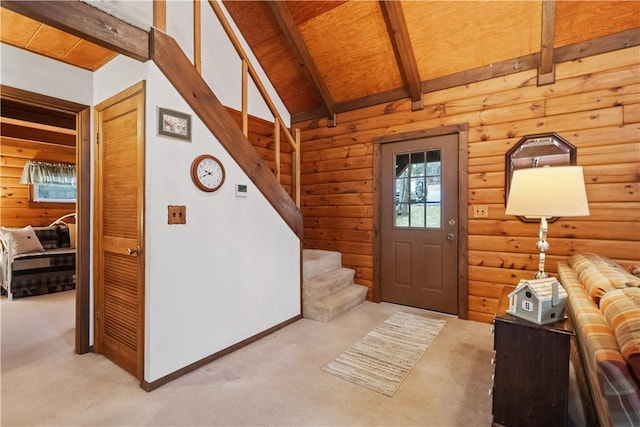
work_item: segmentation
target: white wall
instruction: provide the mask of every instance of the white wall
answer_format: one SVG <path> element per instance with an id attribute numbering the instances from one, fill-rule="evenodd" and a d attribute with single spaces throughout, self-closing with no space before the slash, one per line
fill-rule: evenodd
<path id="1" fill-rule="evenodd" d="M 152 381 L 300 314 L 300 241 L 224 149 L 172 87 L 155 65 L 151 63 L 147 79 L 146 168 L 146 270 L 147 291 L 145 380 Z M 190 167 L 194 157 L 204 153 L 212 154 L 221 160 L 226 169 L 226 179 L 222 188 L 214 193 L 200 192 L 190 181 Z M 160 106 L 192 114 L 192 143 L 157 135 L 157 110 Z M 167 225 L 167 205 L 186 205 L 186 225 Z M 235 198 L 234 184 L 247 184 L 249 189 L 247 198 Z"/>
<path id="2" fill-rule="evenodd" d="M 141 80 L 146 80 L 145 267 L 145 380 L 151 382 L 248 338 L 300 314 L 300 241 L 220 144 L 193 112 L 153 63 L 142 64 L 120 56 L 95 74 L 94 98 L 96 104 Z M 196 189 L 190 178 L 190 167 L 194 157 L 204 153 L 212 154 L 221 160 L 226 170 L 225 185 L 215 193 L 204 193 Z M 159 106 L 192 114 L 192 141 L 188 142 L 157 134 L 157 110 Z M 185 205 L 187 209 L 187 225 L 167 225 L 167 205 Z M 238 199 L 235 195 L 235 183 L 248 185 L 248 197 Z"/>
<path id="3" fill-rule="evenodd" d="M 93 73 L 88 71 L 53 60 L 43 56 L 33 54 L 3 43 L 0 46 L 0 82 L 4 85 L 74 102 L 86 105 L 92 105 L 93 99 Z"/>

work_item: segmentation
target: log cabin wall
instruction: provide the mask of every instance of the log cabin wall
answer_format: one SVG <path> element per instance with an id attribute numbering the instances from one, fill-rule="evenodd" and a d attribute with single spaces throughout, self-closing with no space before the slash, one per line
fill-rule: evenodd
<path id="1" fill-rule="evenodd" d="M 76 164 L 76 115 L 32 105 L 19 103 L 13 100 L 3 98 L 1 104 L 2 120 L 2 133 L 0 140 L 0 225 L 8 227 L 45 226 L 61 216 L 74 211 L 76 206 L 69 204 L 30 202 L 30 185 L 19 183 L 24 166 L 28 160 Z"/>
<path id="2" fill-rule="evenodd" d="M 8 227 L 22 227 L 27 225 L 38 226 L 46 226 L 61 216 L 76 210 L 74 205 L 47 203 L 31 203 L 29 195 L 30 189 L 28 184 L 20 184 L 19 180 L 25 164 L 28 160 L 34 160 L 75 164 L 76 160 L 75 148 L 62 145 L 46 144 L 29 141 L 21 141 L 4 137 L 1 138 L 0 157 L 1 172 L 0 170 L 1 191 L 0 198 L 2 206 L 0 217 L 0 225 Z"/>
<path id="3" fill-rule="evenodd" d="M 326 119 L 296 123 L 302 129 L 301 142 L 301 202 L 304 219 L 304 247 L 340 251 L 343 256 L 343 265 L 356 269 L 356 282 L 369 287 L 368 299 L 372 298 L 374 277 L 373 264 L 374 215 L 373 194 L 373 138 L 403 132 L 437 128 L 446 125 L 469 124 L 468 180 L 468 318 L 491 323 L 502 284 L 516 285 L 521 278 L 532 278 L 538 263 L 537 243 L 539 224 L 522 222 L 504 213 L 504 173 L 505 153 L 525 135 L 554 131 L 577 147 L 577 164 L 583 166 L 591 214 L 587 217 L 562 218 L 549 226 L 550 250 L 547 254 L 546 270 L 553 274 L 557 271 L 557 262 L 579 252 L 596 252 L 618 261 L 626 267 L 640 262 L 640 47 L 629 48 L 556 65 L 555 84 L 537 87 L 535 69 L 462 86 L 424 94 L 424 110 L 412 112 L 409 99 L 338 114 L 336 127 L 327 128 Z M 472 204 L 488 205 L 488 217 L 473 219 Z"/>

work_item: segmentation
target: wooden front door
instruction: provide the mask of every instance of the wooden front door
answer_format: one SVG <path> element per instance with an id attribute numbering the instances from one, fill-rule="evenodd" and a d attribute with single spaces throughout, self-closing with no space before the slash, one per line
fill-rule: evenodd
<path id="1" fill-rule="evenodd" d="M 458 134 L 451 134 L 398 142 L 381 144 L 381 190 L 380 194 L 381 272 L 381 299 L 385 301 L 453 314 L 458 311 Z"/>
<path id="2" fill-rule="evenodd" d="M 139 379 L 143 378 L 144 320 L 144 258 L 143 254 L 144 166 L 144 83 L 140 83 L 96 106 L 96 120 L 97 140 L 96 151 L 95 238 L 95 351 L 102 354 Z"/>

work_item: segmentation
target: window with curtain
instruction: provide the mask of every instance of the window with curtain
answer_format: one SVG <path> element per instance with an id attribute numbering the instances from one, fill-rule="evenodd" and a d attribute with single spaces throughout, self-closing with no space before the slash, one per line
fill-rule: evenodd
<path id="1" fill-rule="evenodd" d="M 76 166 L 72 164 L 56 163 L 33 161 L 27 161 L 19 183 L 32 185 L 31 197 L 31 201 L 36 202 L 76 203 Z"/>

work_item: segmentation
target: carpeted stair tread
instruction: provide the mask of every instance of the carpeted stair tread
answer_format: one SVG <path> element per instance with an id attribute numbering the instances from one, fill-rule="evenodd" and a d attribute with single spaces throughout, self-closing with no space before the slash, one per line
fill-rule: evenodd
<path id="1" fill-rule="evenodd" d="M 309 312 L 307 317 L 324 322 L 326 322 L 360 304 L 365 301 L 368 288 L 362 285 L 352 284 L 333 293 L 317 300 L 313 303 L 313 307 L 309 308 Z"/>
<path id="2" fill-rule="evenodd" d="M 303 249 L 303 282 L 315 276 L 341 267 L 342 263 L 341 259 L 342 255 L 340 252 L 312 249 Z"/>
<path id="3" fill-rule="evenodd" d="M 309 298 L 313 300 L 324 297 L 352 284 L 355 274 L 355 270 L 348 268 L 341 267 L 331 271 L 326 272 L 316 275 L 311 278 L 304 281 L 303 284 L 303 298 Z"/>

